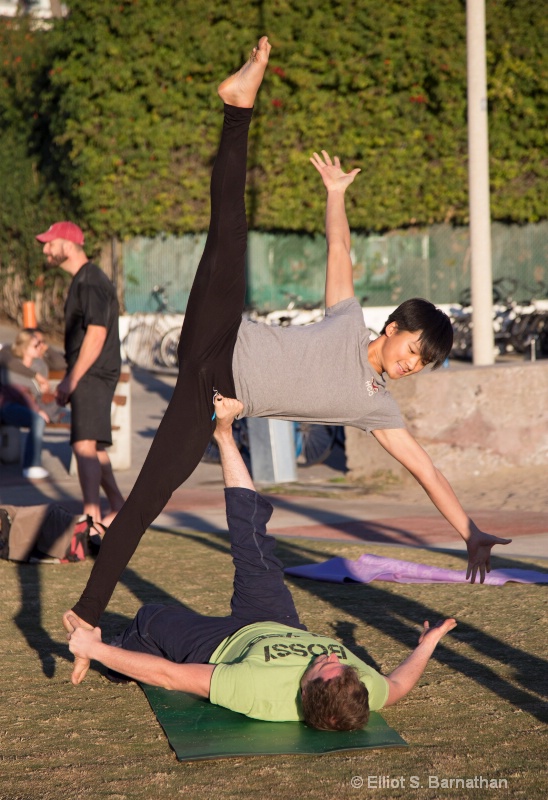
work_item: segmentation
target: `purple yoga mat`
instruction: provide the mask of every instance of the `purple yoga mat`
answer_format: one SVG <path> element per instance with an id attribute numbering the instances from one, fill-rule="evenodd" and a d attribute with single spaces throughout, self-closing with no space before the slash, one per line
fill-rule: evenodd
<path id="1" fill-rule="evenodd" d="M 364 554 L 355 561 L 338 557 L 319 563 L 287 568 L 285 572 L 290 575 L 335 583 L 351 582 L 368 583 L 374 580 L 379 580 L 403 583 L 466 583 L 466 571 L 441 568 L 434 566 L 368 554 Z M 548 583 L 548 574 L 531 570 L 511 569 L 498 569 L 486 574 L 485 584 L 500 586 L 508 581 L 535 584 Z"/>

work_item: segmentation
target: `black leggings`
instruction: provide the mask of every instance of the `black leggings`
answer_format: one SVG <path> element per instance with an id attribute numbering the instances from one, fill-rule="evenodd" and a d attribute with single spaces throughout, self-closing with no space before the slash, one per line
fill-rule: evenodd
<path id="1" fill-rule="evenodd" d="M 108 603 L 122 572 L 128 563 L 145 531 L 163 509 L 174 491 L 191 475 L 200 461 L 213 432 L 213 393 L 215 388 L 228 397 L 236 396 L 232 370 L 232 358 L 245 300 L 245 255 L 247 243 L 247 224 L 244 198 L 246 177 L 248 132 L 253 110 L 225 106 L 222 136 L 211 179 L 211 218 L 206 244 L 190 293 L 179 345 L 179 374 L 173 395 L 133 489 L 105 535 L 98 556 L 83 594 L 73 610 L 82 619 L 95 626 Z"/>

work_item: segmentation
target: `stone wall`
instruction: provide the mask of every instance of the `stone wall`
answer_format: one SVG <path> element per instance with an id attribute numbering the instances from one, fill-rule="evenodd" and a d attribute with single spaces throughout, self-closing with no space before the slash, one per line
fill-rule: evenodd
<path id="1" fill-rule="evenodd" d="M 523 362 L 485 367 L 464 366 L 423 373 L 396 381 L 388 381 L 388 387 L 398 403 L 411 433 L 430 455 L 436 465 L 450 481 L 462 475 L 464 470 L 469 474 L 492 473 L 505 468 L 548 465 L 548 361 Z M 403 480 L 410 474 L 381 448 L 373 437 L 353 428 L 346 428 L 346 451 L 350 479 L 362 479 L 379 471 L 389 471 Z"/>

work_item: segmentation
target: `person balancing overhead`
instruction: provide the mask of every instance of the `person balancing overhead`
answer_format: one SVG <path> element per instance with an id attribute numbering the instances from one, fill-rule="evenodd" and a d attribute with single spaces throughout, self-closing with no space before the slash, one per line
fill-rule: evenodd
<path id="1" fill-rule="evenodd" d="M 110 526 L 82 596 L 63 620 L 69 630 L 68 615 L 93 628 L 107 605 L 118 580 L 148 526 L 164 508 L 173 491 L 185 481 L 197 466 L 215 429 L 214 399 L 217 393 L 240 402 L 240 415 L 352 425 L 372 433 L 382 446 L 412 473 L 435 505 L 465 541 L 468 553 L 468 576 L 474 582 L 478 573 L 482 582 L 489 567 L 491 547 L 511 541 L 482 532 L 464 511 L 448 482 L 406 428 L 396 403 L 385 387 L 385 375 L 397 380 L 416 374 L 428 364 L 439 367 L 451 350 L 452 334 L 449 318 L 425 299 L 407 300 L 390 316 L 379 338 L 371 342 L 353 289 L 349 228 L 345 208 L 345 193 L 360 169 L 344 172 L 337 157 L 316 153 L 310 158 L 327 191 L 326 223 L 327 265 L 324 321 L 300 328 L 274 328 L 242 319 L 245 291 L 246 213 L 244 200 L 248 134 L 254 102 L 267 66 L 270 50 L 268 38 L 263 36 L 242 68 L 220 84 L 218 91 L 225 108 L 221 141 L 211 177 L 211 219 L 206 243 L 190 294 L 179 345 L 179 374 L 173 395 L 132 491 Z M 81 682 L 90 662 L 77 658 L 73 673 L 73 683 Z"/>

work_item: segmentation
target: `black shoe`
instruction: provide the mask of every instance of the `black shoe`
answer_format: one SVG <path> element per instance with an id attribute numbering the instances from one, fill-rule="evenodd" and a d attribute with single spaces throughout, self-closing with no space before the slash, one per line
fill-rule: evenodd
<path id="1" fill-rule="evenodd" d="M 9 535 L 12 522 L 11 518 L 7 510 L 3 508 L 0 508 L 0 557 L 7 560 L 9 557 Z"/>

